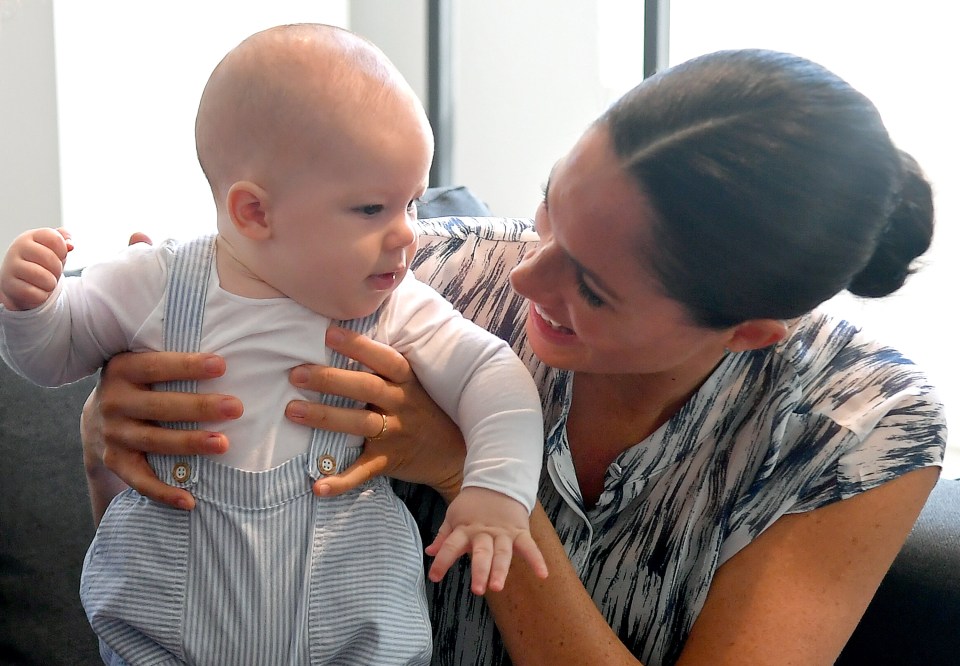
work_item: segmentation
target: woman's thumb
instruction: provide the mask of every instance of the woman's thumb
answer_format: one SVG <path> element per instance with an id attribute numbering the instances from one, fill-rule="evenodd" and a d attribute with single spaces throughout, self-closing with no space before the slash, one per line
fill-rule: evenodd
<path id="1" fill-rule="evenodd" d="M 360 486 L 383 473 L 386 467 L 386 456 L 369 453 L 365 450 L 352 465 L 339 474 L 322 477 L 315 482 L 312 492 L 321 497 L 330 497 L 337 496 Z"/>

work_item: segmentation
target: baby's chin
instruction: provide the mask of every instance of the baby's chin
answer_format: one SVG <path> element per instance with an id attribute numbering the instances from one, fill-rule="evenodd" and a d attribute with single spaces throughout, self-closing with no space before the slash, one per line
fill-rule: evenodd
<path id="1" fill-rule="evenodd" d="M 347 304 L 338 304 L 316 309 L 308 307 L 323 316 L 336 321 L 346 321 L 364 318 L 373 314 L 378 310 L 391 294 L 392 290 L 388 292 L 375 294 L 373 298 L 369 298 L 362 302 Z"/>

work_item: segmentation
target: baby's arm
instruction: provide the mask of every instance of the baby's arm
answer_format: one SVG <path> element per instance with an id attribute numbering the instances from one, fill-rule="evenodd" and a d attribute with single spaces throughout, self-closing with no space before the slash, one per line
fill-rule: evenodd
<path id="1" fill-rule="evenodd" d="M 501 590 L 515 548 L 539 576 L 547 576 L 545 563 L 529 532 L 529 513 L 535 503 L 542 457 L 543 428 L 538 391 L 527 369 L 506 343 L 465 319 L 428 286 L 407 279 L 394 297 L 392 315 L 397 317 L 386 326 L 396 330 L 396 337 L 386 341 L 406 356 L 425 390 L 460 426 L 468 448 L 461 494 L 451 503 L 437 539 L 428 549 L 428 554 L 437 556 L 429 573 L 437 581 L 460 555 L 471 552 L 472 590 L 480 595 L 487 588 Z"/>
<path id="2" fill-rule="evenodd" d="M 0 267 L 0 303 L 9 310 L 16 311 L 29 310 L 44 304 L 52 294 L 62 274 L 67 255 L 72 248 L 69 233 L 62 229 L 40 228 L 21 233 L 13 242 L 9 248 Z"/>
<path id="3" fill-rule="evenodd" d="M 16 372 L 33 383 L 45 386 L 58 386 L 94 373 L 110 357 L 120 352 L 132 349 L 131 345 L 146 346 L 138 343 L 135 337 L 146 319 L 161 301 L 165 279 L 166 254 L 161 250 L 139 245 L 127 249 L 115 258 L 85 267 L 81 276 L 62 276 L 52 284 L 52 293 L 33 308 L 19 311 L 0 307 L 0 357 Z M 18 263 L 12 259 L 4 263 L 3 272 Z"/>

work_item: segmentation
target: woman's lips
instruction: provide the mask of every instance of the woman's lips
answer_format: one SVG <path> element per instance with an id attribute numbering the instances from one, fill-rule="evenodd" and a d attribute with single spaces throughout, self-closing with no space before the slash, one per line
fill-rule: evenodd
<path id="1" fill-rule="evenodd" d="M 554 320 L 546 314 L 539 304 L 533 304 L 533 308 L 539 318 L 551 331 L 567 335 L 574 335 L 574 331 Z"/>

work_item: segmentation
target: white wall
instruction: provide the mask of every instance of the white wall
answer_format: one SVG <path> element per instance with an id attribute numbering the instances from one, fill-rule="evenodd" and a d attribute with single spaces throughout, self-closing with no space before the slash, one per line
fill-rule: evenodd
<path id="1" fill-rule="evenodd" d="M 598 7 L 606 3 L 577 0 L 489 0 L 450 3 L 453 21 L 454 119 L 453 184 L 465 184 L 485 200 L 497 215 L 532 217 L 553 162 L 565 153 L 588 123 L 601 112 L 612 95 L 600 73 Z M 378 44 L 395 63 L 426 102 L 426 2 L 422 0 L 351 0 L 350 27 Z"/>
<path id="2" fill-rule="evenodd" d="M 132 231 L 143 231 L 158 239 L 189 236 L 214 228 L 213 203 L 196 159 L 193 140 L 193 121 L 201 90 L 212 68 L 228 50 L 252 32 L 284 22 L 314 21 L 347 26 L 347 0 L 274 0 L 270 2 L 215 0 L 159 4 L 109 0 L 92 3 L 69 0 L 0 0 L 1 6 L 20 10 L 0 25 L 0 151 L 0 200 L 4 203 L 0 224 L 0 242 L 3 248 L 24 228 L 62 224 L 72 230 L 77 246 L 67 266 L 79 266 L 119 251 Z"/>
<path id="3" fill-rule="evenodd" d="M 532 217 L 553 164 L 569 149 L 589 122 L 604 109 L 609 94 L 601 85 L 599 73 L 597 3 L 578 0 L 493 0 L 456 3 L 454 53 L 456 83 L 453 180 L 470 186 L 498 215 Z"/>
<path id="4" fill-rule="evenodd" d="M 229 49 L 256 31 L 282 23 L 315 21 L 347 25 L 347 6 L 345 0 L 319 2 L 306 0 L 205 0 L 201 2 L 155 3 L 103 0 L 95 3 L 60 0 L 55 5 L 60 131 L 60 152 L 64 226 L 75 230 L 76 249 L 71 260 L 78 266 L 123 246 L 130 231 L 144 231 L 156 239 L 185 237 L 215 230 L 214 205 L 196 158 L 193 133 L 195 113 L 202 89 L 212 69 Z"/>
<path id="5" fill-rule="evenodd" d="M 60 193 L 57 154 L 56 84 L 55 80 L 52 0 L 0 0 L 0 250 L 4 249 L 21 230 L 60 222 Z"/>
<path id="6" fill-rule="evenodd" d="M 427 50 L 427 4 L 425 0 L 349 0 L 349 24 L 350 29 L 372 41 L 386 54 L 402 73 L 425 106 L 427 105 L 427 72 L 426 68 Z"/>

